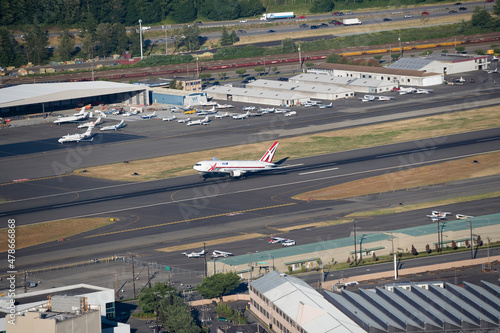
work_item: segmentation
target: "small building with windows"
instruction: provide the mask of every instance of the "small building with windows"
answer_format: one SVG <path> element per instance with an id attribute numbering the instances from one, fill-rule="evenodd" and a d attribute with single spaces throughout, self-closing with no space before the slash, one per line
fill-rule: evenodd
<path id="1" fill-rule="evenodd" d="M 274 91 L 267 89 L 260 89 L 248 87 L 242 88 L 238 87 L 218 86 L 212 86 L 204 90 L 209 96 L 215 99 L 226 101 L 235 101 L 247 103 L 261 104 L 279 106 L 287 106 L 296 105 L 307 101 L 309 97 L 302 93 L 296 92 L 292 90 Z"/>
<path id="2" fill-rule="evenodd" d="M 391 64 L 386 67 L 387 69 L 396 70 L 413 70 L 427 72 L 440 73 L 445 75 L 456 74 L 480 70 L 486 70 L 490 64 L 488 55 L 476 55 L 460 54 L 442 53 L 438 55 L 431 55 L 424 57 L 412 57 L 402 58 Z"/>
<path id="3" fill-rule="evenodd" d="M 182 86 L 182 90 L 192 92 L 197 92 L 202 90 L 202 88 L 201 79 L 185 78 L 175 78 L 175 79 L 177 83 L 177 88 L 181 88 L 178 86 L 181 85 Z M 172 80 L 169 82 L 171 83 L 174 81 Z"/>
<path id="4" fill-rule="evenodd" d="M 193 106 L 200 105 L 207 102 L 207 96 L 206 92 L 198 91 L 199 92 L 173 89 L 159 87 L 149 88 L 150 95 L 151 93 L 150 99 L 152 103 L 167 104 L 179 106 Z"/>

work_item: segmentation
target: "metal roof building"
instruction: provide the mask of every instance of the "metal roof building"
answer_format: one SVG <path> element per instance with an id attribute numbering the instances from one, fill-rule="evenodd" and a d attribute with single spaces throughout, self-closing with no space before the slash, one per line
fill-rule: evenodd
<path id="1" fill-rule="evenodd" d="M 500 287 L 481 280 L 481 287 L 464 282 L 464 288 L 449 283 L 437 284 L 430 283 L 423 285 L 409 284 L 411 288 L 394 287 L 392 292 L 385 288 L 377 287 L 373 289 L 360 289 L 359 294 L 350 291 L 342 290 L 341 294 L 325 291 L 325 297 L 329 301 L 360 326 L 368 332 L 392 332 L 396 331 L 409 332 L 425 332 L 462 331 L 466 330 L 486 332 L 497 332 L 500 327 Z"/>
<path id="2" fill-rule="evenodd" d="M 378 93 L 391 91 L 394 86 L 398 85 L 392 81 L 384 81 L 371 78 L 355 78 L 347 76 L 344 77 L 340 76 L 325 75 L 326 73 L 319 72 L 313 73 L 312 71 L 307 73 L 294 76 L 289 80 L 292 82 L 304 84 L 313 84 L 317 86 L 338 87 L 351 90 L 355 92 L 364 93 Z"/>
<path id="3" fill-rule="evenodd" d="M 442 53 L 439 55 L 431 55 L 424 58 L 423 57 L 415 58 L 402 58 L 386 67 L 387 69 L 398 70 L 411 70 L 448 74 L 454 74 L 487 69 L 489 63 L 488 60 L 489 56 L 473 56 L 461 54 L 454 54 Z"/>
<path id="4" fill-rule="evenodd" d="M 321 63 L 310 69 L 307 71 L 310 72 L 328 74 L 335 77 L 343 77 L 365 79 L 372 79 L 392 83 L 392 86 L 407 85 L 423 87 L 441 84 L 444 82 L 444 75 L 443 71 L 435 72 L 430 72 L 422 70 L 389 68 L 339 64 L 327 63 Z M 380 91 L 369 91 L 369 93 L 383 92 L 379 90 Z"/>
<path id="5" fill-rule="evenodd" d="M 228 101 L 234 101 L 279 106 L 284 106 L 295 105 L 308 100 L 310 96 L 305 96 L 304 94 L 291 91 L 272 91 L 265 89 L 259 89 L 245 88 L 221 86 L 212 86 L 204 90 L 209 96 L 218 99 Z"/>
<path id="6" fill-rule="evenodd" d="M 127 102 L 131 104 L 142 105 L 148 105 L 149 101 L 147 87 L 129 84 L 103 81 L 90 81 L 88 82 L 50 83 L 36 84 L 27 84 L 9 87 L 0 90 L 0 113 L 22 114 L 31 113 L 40 113 L 45 111 L 58 110 L 66 108 L 72 108 L 79 105 L 89 104 L 93 102 L 101 102 L 106 104 Z"/>
<path id="7" fill-rule="evenodd" d="M 335 100 L 343 98 L 350 98 L 354 97 L 354 91 L 351 87 L 347 88 L 330 85 L 332 86 L 314 84 L 307 82 L 302 83 L 290 81 L 288 82 L 260 79 L 256 81 L 248 84 L 245 87 L 252 89 L 256 89 L 280 92 L 288 92 L 292 91 L 312 98 L 327 100 Z"/>
<path id="8" fill-rule="evenodd" d="M 319 293 L 301 279 L 285 275 L 275 271 L 251 283 L 249 287 L 250 299 L 250 310 L 255 314 L 275 332 L 309 332 L 313 333 L 332 332 L 366 332 L 361 327 L 330 303 Z"/>
<path id="9" fill-rule="evenodd" d="M 189 91 L 173 89 L 156 87 L 154 88 L 150 88 L 151 98 L 150 98 L 153 103 L 157 103 L 174 105 L 183 106 L 193 106 L 202 104 L 207 102 L 207 93 L 200 91 Z"/>

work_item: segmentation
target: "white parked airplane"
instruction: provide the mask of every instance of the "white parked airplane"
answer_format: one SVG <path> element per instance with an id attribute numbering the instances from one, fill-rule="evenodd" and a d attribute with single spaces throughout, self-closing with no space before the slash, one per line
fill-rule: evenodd
<path id="1" fill-rule="evenodd" d="M 174 121 L 178 118 L 174 115 L 170 117 L 164 117 L 163 116 L 162 121 Z"/>
<path id="2" fill-rule="evenodd" d="M 258 112 L 260 112 L 262 114 L 270 113 L 274 113 L 276 111 L 275 108 L 259 108 Z"/>
<path id="3" fill-rule="evenodd" d="M 178 120 L 177 122 L 180 123 L 186 123 L 192 120 L 191 119 L 190 117 L 187 118 Z"/>
<path id="4" fill-rule="evenodd" d="M 89 118 L 90 112 L 85 111 L 85 107 L 82 107 L 81 112 L 77 113 L 72 116 L 62 117 L 60 117 L 54 121 L 54 123 L 59 125 L 63 123 L 69 123 L 78 122 Z"/>
<path id="5" fill-rule="evenodd" d="M 420 88 L 416 90 L 416 93 L 419 94 L 428 94 L 434 91 L 430 89 L 422 89 Z"/>
<path id="6" fill-rule="evenodd" d="M 237 120 L 241 119 L 245 119 L 251 116 L 251 115 L 250 111 L 246 111 L 248 112 L 244 114 L 241 114 L 233 115 L 232 118 Z"/>
<path id="7" fill-rule="evenodd" d="M 102 122 L 101 116 L 100 116 L 94 121 L 87 122 L 77 126 L 77 128 L 81 128 L 94 127 L 97 125 L 101 124 Z"/>
<path id="8" fill-rule="evenodd" d="M 214 105 L 211 109 L 207 110 L 201 110 L 198 112 L 197 110 L 196 114 L 199 116 L 214 114 L 218 113 L 218 110 L 215 109 L 215 107 Z"/>
<path id="9" fill-rule="evenodd" d="M 473 216 L 466 215 L 460 214 L 456 214 L 456 219 L 460 219 L 458 220 L 465 219 L 469 219 L 475 217 Z"/>
<path id="10" fill-rule="evenodd" d="M 212 253 L 212 258 L 226 257 L 234 255 L 232 253 L 228 252 L 221 251 L 217 250 L 214 250 Z"/>
<path id="11" fill-rule="evenodd" d="M 94 127 L 95 126 L 91 126 L 85 131 L 87 132 L 83 133 L 69 134 L 62 137 L 57 141 L 61 144 L 62 144 L 66 142 L 74 142 L 87 141 L 91 141 L 93 140 L 92 135 L 91 133 Z"/>
<path id="12" fill-rule="evenodd" d="M 333 105 L 332 101 L 331 103 L 327 104 L 321 104 L 319 107 L 320 109 L 331 108 Z"/>
<path id="13" fill-rule="evenodd" d="M 195 252 L 189 253 L 183 252 L 182 254 L 186 255 L 189 258 L 196 258 L 203 257 L 206 253 L 206 251 L 204 250 L 199 251 L 201 252 Z"/>
<path id="14" fill-rule="evenodd" d="M 105 126 L 100 128 L 100 131 L 115 130 L 125 127 L 124 120 L 121 120 L 121 122 L 115 125 Z"/>
<path id="15" fill-rule="evenodd" d="M 400 87 L 399 93 L 400 95 L 409 94 L 415 92 L 416 92 L 417 89 L 412 87 L 407 88 L 403 87 Z"/>
<path id="16" fill-rule="evenodd" d="M 222 104 L 222 105 L 217 103 L 216 106 L 219 109 L 232 108 L 235 106 L 228 104 Z"/>
<path id="17" fill-rule="evenodd" d="M 281 243 L 288 240 L 287 238 L 284 238 L 271 236 L 269 240 L 269 243 L 272 244 Z"/>
<path id="18" fill-rule="evenodd" d="M 267 171 L 280 168 L 278 165 L 272 162 L 278 146 L 279 141 L 275 141 L 262 157 L 259 161 L 224 160 L 222 161 L 214 157 L 211 161 L 200 161 L 193 166 L 194 169 L 199 172 L 200 176 L 205 178 L 210 174 L 225 176 L 229 176 L 234 178 L 238 178 L 243 176 L 247 173 Z"/>
<path id="19" fill-rule="evenodd" d="M 221 119 L 227 117 L 229 117 L 230 116 L 228 112 L 227 112 L 223 114 L 218 114 L 214 117 L 217 119 Z"/>
<path id="20" fill-rule="evenodd" d="M 243 111 L 252 111 L 256 109 L 256 107 L 254 106 L 244 106 L 243 109 Z"/>
<path id="21" fill-rule="evenodd" d="M 446 219 L 448 215 L 451 215 L 451 212 L 450 212 L 432 211 L 431 214 L 426 216 L 432 219 L 432 221 L 436 221 Z"/>
<path id="22" fill-rule="evenodd" d="M 209 101 L 205 102 L 203 101 L 199 101 L 199 104 L 203 106 L 210 106 L 214 105 L 212 106 L 218 105 L 216 104 L 218 103 Z"/>
<path id="23" fill-rule="evenodd" d="M 283 114 L 290 111 L 291 110 L 287 109 L 277 108 L 276 110 L 275 108 L 275 113 L 283 113 Z"/>
<path id="24" fill-rule="evenodd" d="M 152 113 L 141 116 L 144 119 L 148 119 L 155 118 L 156 116 L 156 111 L 155 111 Z"/>
<path id="25" fill-rule="evenodd" d="M 208 116 L 204 116 L 206 117 L 203 119 L 193 121 L 189 121 L 186 125 L 188 126 L 199 125 L 208 125 L 208 124 L 210 121 Z"/>
<path id="26" fill-rule="evenodd" d="M 286 117 L 294 116 L 298 114 L 297 113 L 296 111 L 291 111 L 287 112 L 283 115 Z"/>

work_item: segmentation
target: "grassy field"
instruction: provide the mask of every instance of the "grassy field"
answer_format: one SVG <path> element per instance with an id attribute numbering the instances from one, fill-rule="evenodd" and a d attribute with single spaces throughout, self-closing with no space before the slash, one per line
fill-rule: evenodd
<path id="1" fill-rule="evenodd" d="M 473 110 L 385 123 L 340 130 L 311 135 L 282 139 L 275 157 L 276 161 L 286 157 L 292 159 L 388 144 L 442 136 L 489 128 L 498 126 L 500 117 L 495 106 Z M 232 147 L 149 159 L 85 168 L 88 172 L 83 173 L 79 170 L 74 170 L 77 175 L 123 181 L 143 181 L 188 175 L 197 173 L 191 168 L 197 161 L 211 159 L 214 155 L 221 159 L 236 159 L 241 160 L 258 159 L 269 146 L 271 142 L 264 142 L 240 146 L 236 150 Z M 136 171 L 140 175 L 133 175 Z"/>
<path id="2" fill-rule="evenodd" d="M 15 228 L 16 249 L 19 249 L 31 246 L 60 240 L 61 241 L 68 241 L 69 237 L 91 230 L 105 226 L 114 222 L 107 218 L 83 218 L 41 223 L 25 226 L 19 226 Z M 8 248 L 8 229 L 0 229 L 0 252 L 5 252 Z"/>

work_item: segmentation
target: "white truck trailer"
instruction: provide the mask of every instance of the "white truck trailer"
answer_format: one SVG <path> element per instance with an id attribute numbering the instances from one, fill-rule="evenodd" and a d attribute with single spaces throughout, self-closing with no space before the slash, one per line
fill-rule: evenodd
<path id="1" fill-rule="evenodd" d="M 293 12 L 282 12 L 278 13 L 269 13 L 263 14 L 260 20 L 265 20 L 263 21 L 278 19 L 294 18 L 295 16 Z"/>
<path id="2" fill-rule="evenodd" d="M 350 25 L 360 25 L 363 23 L 357 18 L 350 18 L 348 19 L 344 19 L 343 21 L 343 25 L 347 26 Z"/>

